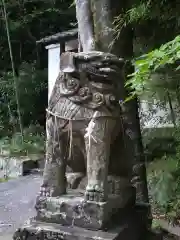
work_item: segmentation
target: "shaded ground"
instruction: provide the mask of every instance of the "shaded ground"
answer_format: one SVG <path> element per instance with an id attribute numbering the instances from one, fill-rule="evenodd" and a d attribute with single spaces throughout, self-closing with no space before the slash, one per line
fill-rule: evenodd
<path id="1" fill-rule="evenodd" d="M 0 183 L 0 240 L 12 240 L 12 236 L 15 230 L 23 224 L 29 217 L 33 217 L 35 214 L 34 206 L 37 193 L 38 193 L 42 177 L 39 173 L 31 175 L 8 181 L 9 182 Z M 166 237 L 162 239 L 171 239 L 175 239 L 170 237 Z M 178 230 L 179 233 L 179 229 Z"/>
<path id="2" fill-rule="evenodd" d="M 5 235 L 11 235 L 15 230 L 17 228 L 26 221 L 29 217 L 33 217 L 35 213 L 34 206 L 37 193 L 38 193 L 41 181 L 41 176 L 39 175 L 28 175 L 30 176 L 20 177 L 20 178 L 8 181 L 9 182 L 0 183 L 0 236 Z"/>

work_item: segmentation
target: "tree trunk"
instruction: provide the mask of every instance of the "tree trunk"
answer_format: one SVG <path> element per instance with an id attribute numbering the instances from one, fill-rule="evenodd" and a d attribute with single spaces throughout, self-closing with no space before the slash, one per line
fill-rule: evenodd
<path id="1" fill-rule="evenodd" d="M 98 51 L 108 52 L 112 53 L 129 61 L 133 58 L 133 30 L 130 26 L 121 29 L 121 32 L 118 39 L 115 39 L 115 35 L 113 23 L 115 18 L 128 8 L 128 1 L 115 1 L 103 0 L 99 1 L 95 0 L 76 0 L 77 17 L 79 25 L 79 30 L 80 38 L 82 45 L 83 51 L 86 51 L 94 49 Z M 137 98 L 133 100 L 124 104 L 124 126 L 126 129 L 126 134 L 129 135 L 126 141 L 127 151 L 130 155 L 131 160 L 134 164 L 134 171 L 133 175 L 134 183 L 137 189 L 137 201 L 142 202 L 149 203 L 148 195 L 146 175 L 145 158 L 143 148 L 140 126 L 138 109 L 138 105 Z M 134 70 L 130 64 L 127 64 L 126 69 L 126 76 L 134 71 Z M 126 98 L 128 94 L 127 90 L 124 90 L 124 96 L 122 96 L 122 101 Z M 82 24 L 82 18 L 83 17 L 84 21 Z"/>
<path id="2" fill-rule="evenodd" d="M 171 119 L 174 126 L 175 128 L 176 126 L 176 118 L 172 103 L 172 100 L 169 92 L 167 89 L 167 98 L 170 110 Z"/>

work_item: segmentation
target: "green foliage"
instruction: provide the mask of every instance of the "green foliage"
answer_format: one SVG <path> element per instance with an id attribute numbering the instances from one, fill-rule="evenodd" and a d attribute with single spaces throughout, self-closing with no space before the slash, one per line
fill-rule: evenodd
<path id="1" fill-rule="evenodd" d="M 158 219 L 153 219 L 152 224 L 152 229 L 156 229 L 156 230 L 160 228 L 161 227 L 160 223 Z"/>
<path id="2" fill-rule="evenodd" d="M 2 153 L 9 156 L 28 156 L 34 154 L 38 155 L 39 154 L 44 154 L 45 148 L 45 136 L 42 127 L 38 126 L 32 126 L 32 124 L 29 128 L 25 129 L 24 130 L 24 141 L 22 144 L 21 135 L 19 132 L 14 133 L 12 136 L 13 137 L 5 137 L 0 139 L 0 149 L 1 153 Z"/>
<path id="3" fill-rule="evenodd" d="M 153 19 L 159 22 L 160 23 L 166 22 L 167 24 L 168 20 L 170 20 L 178 18 L 178 12 L 177 10 L 178 6 L 177 1 L 172 2 L 171 0 L 151 1 L 153 0 L 136 0 L 124 10 L 126 10 L 126 11 L 116 18 L 116 22 L 119 23 L 119 27 L 121 22 L 122 25 L 122 23 L 126 25 L 131 24 L 141 24 L 143 21 L 148 20 L 153 20 Z M 123 21 L 121 20 L 124 19 Z"/>
<path id="4" fill-rule="evenodd" d="M 151 1 L 145 2 L 147 1 L 142 2 L 141 0 L 141 2 L 133 6 L 124 13 L 123 13 L 116 17 L 114 22 L 115 26 L 115 30 L 116 29 L 118 33 L 120 29 L 124 26 L 126 26 L 133 23 L 134 24 L 136 24 L 141 21 L 145 19 L 148 19 L 150 15 L 149 16 L 150 4 Z"/>
<path id="5" fill-rule="evenodd" d="M 5 5 L 8 19 L 9 30 L 15 69 L 17 76 L 17 87 L 20 105 L 20 111 L 22 118 L 23 126 L 27 126 L 31 123 L 41 122 L 43 125 L 45 118 L 45 110 L 47 103 L 47 85 L 48 81 L 47 76 L 47 51 L 43 46 L 42 48 L 36 44 L 36 41 L 46 36 L 51 35 L 71 27 L 71 23 L 75 22 L 75 8 L 71 6 L 72 0 L 63 0 L 59 1 L 55 0 L 50 1 L 46 0 L 25 0 L 21 1 L 17 0 L 5 0 Z M 13 83 L 13 77 L 8 43 L 7 38 L 7 31 L 5 22 L 5 18 L 2 4 L 4 3 L 0 1 L 0 26 L 1 30 L 0 43 L 0 49 L 1 53 L 0 60 L 0 137 L 6 135 L 10 136 L 14 132 L 19 131 L 17 120 L 18 122 L 16 99 Z"/>
<path id="6" fill-rule="evenodd" d="M 0 178 L 0 183 L 6 182 L 11 179 L 8 177 L 4 178 Z"/>
<path id="7" fill-rule="evenodd" d="M 74 7 L 70 7 L 72 0 L 63 0 L 59 1 L 55 0 L 50 1 L 46 0 L 26 0 L 22 1 L 16 0 L 12 1 L 6 0 L 5 2 L 8 15 L 8 19 L 10 30 L 10 35 L 14 57 L 15 65 L 18 68 L 21 63 L 25 61 L 31 62 L 39 58 L 43 60 L 41 55 L 39 54 L 39 50 L 41 51 L 36 45 L 36 41 L 46 36 L 51 35 L 64 30 L 71 27 L 71 23 L 75 22 L 75 11 Z M 1 28 L 0 47 L 1 52 L 0 63 L 0 72 L 11 67 L 9 54 L 4 16 L 1 10 L 0 15 L 0 24 Z M 0 8 L 2 4 L 0 1 Z"/>
<path id="8" fill-rule="evenodd" d="M 177 129 L 174 134 L 174 136 L 177 142 L 176 155 L 168 156 L 164 156 L 160 160 L 156 160 L 155 162 L 150 164 L 148 168 L 148 182 L 150 195 L 152 200 L 152 204 L 154 212 L 156 213 L 158 208 L 158 212 L 165 214 L 166 218 L 172 221 L 177 220 L 180 216 L 180 210 L 179 212 L 180 204 L 180 167 L 180 129 Z"/>
<path id="9" fill-rule="evenodd" d="M 158 47 L 162 44 L 170 40 L 179 33 L 179 28 L 180 24 L 179 19 L 179 15 L 178 13 L 180 9 L 179 7 L 178 0 L 161 0 L 157 1 L 147 0 L 136 0 L 127 4 L 120 15 L 116 17 L 115 22 L 114 20 L 115 26 L 115 31 L 117 36 L 119 36 L 122 29 L 125 26 L 131 25 L 133 27 L 135 36 L 136 43 L 140 43 L 146 45 L 146 47 L 154 49 Z"/>
<path id="10" fill-rule="evenodd" d="M 142 136 L 144 148 L 145 151 L 150 160 L 157 158 L 160 158 L 166 154 L 168 156 L 176 153 L 177 140 L 175 139 L 174 134 L 174 129 L 172 128 L 167 128 L 161 127 L 163 128 L 156 128 L 146 129 L 146 128 L 142 130 Z M 162 163 L 161 161 L 160 164 Z"/>
<path id="11" fill-rule="evenodd" d="M 20 111 L 22 116 L 23 124 L 26 126 L 31 123 L 36 123 L 39 119 L 39 115 L 42 114 L 42 110 L 44 113 L 47 102 L 47 85 L 48 81 L 47 76 L 47 69 L 42 70 L 36 69 L 35 64 L 23 63 L 20 67 L 19 71 L 19 75 L 17 81 L 19 96 L 20 107 Z M 13 75 L 11 71 L 4 73 L 0 80 L 0 98 L 1 96 L 0 103 L 1 106 L 0 111 L 0 134 L 1 136 L 5 134 L 7 135 L 7 132 L 11 133 L 17 130 L 17 109 L 13 81 Z M 45 92 L 45 96 L 41 95 Z"/>
<path id="12" fill-rule="evenodd" d="M 168 169 L 159 169 L 154 171 L 152 175 L 153 176 L 149 176 L 149 181 L 150 187 L 151 185 L 150 191 L 153 197 L 157 204 L 161 207 L 167 208 L 168 205 L 172 197 L 172 195 L 174 191 L 174 180 L 170 170 Z M 169 161 L 169 164 L 175 165 L 170 162 L 174 160 L 172 159 L 168 159 L 165 157 L 164 156 L 161 162 L 162 163 L 165 161 Z M 154 186 L 153 188 L 151 187 Z"/>
<path id="13" fill-rule="evenodd" d="M 151 79 L 151 77 L 152 73 L 156 72 L 161 69 L 167 66 L 167 65 L 176 63 L 180 58 L 180 36 L 179 34 L 176 38 L 169 42 L 163 45 L 158 49 L 156 49 L 144 55 L 139 59 L 134 61 L 134 63 L 136 71 L 132 74 L 130 79 L 125 86 L 129 86 L 132 90 L 133 88 L 133 95 L 138 94 L 136 95 L 141 95 L 147 88 L 148 84 Z M 179 70 L 179 67 L 177 67 L 176 70 Z"/>
<path id="14" fill-rule="evenodd" d="M 120 37 L 121 30 L 125 27 L 130 26 L 134 29 L 134 42 L 135 56 L 139 57 L 133 61 L 136 71 L 131 75 L 129 80 L 126 84 L 127 88 L 129 88 L 131 92 L 130 97 L 126 100 L 129 100 L 136 95 L 141 95 L 147 90 L 155 92 L 159 94 L 160 90 L 156 87 L 152 86 L 152 74 L 158 71 L 163 69 L 165 67 L 167 70 L 167 65 L 171 65 L 175 63 L 180 57 L 180 39 L 179 30 L 180 23 L 178 14 L 179 10 L 179 6 L 176 0 L 175 1 L 167 0 L 154 1 L 150 0 L 137 0 L 129 5 L 127 4 L 120 15 L 116 18 L 114 22 L 115 28 L 115 38 Z M 161 88 L 166 94 L 167 86 L 166 82 L 165 92 L 162 86 L 162 81 L 161 83 Z M 169 83 L 168 88 L 172 85 Z M 148 52 L 147 55 L 143 53 Z M 169 40 L 175 38 L 171 41 Z M 143 55 L 140 57 L 138 56 Z"/>

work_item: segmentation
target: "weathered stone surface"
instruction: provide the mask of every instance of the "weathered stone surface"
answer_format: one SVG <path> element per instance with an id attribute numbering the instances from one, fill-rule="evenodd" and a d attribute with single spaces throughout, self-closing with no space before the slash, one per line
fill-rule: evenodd
<path id="1" fill-rule="evenodd" d="M 109 189 L 113 190 L 117 195 L 122 195 L 121 190 L 117 188 L 120 177 L 125 183 L 124 188 L 129 189 L 131 178 L 132 164 L 126 156 L 124 141 L 124 128 L 120 125 L 121 119 L 121 110 L 119 102 L 124 87 L 122 83 L 124 76 L 123 71 L 124 61 L 113 54 L 96 51 L 89 52 L 69 53 L 63 53 L 61 56 L 61 71 L 58 77 L 52 94 L 49 103 L 47 113 L 47 138 L 46 159 L 43 182 L 41 190 L 41 195 L 45 193 L 46 196 L 57 197 L 65 194 L 68 186 L 67 180 L 70 180 L 70 184 L 73 188 L 77 187 L 79 182 L 83 176 L 87 176 L 87 182 L 84 193 L 84 199 L 97 202 L 103 202 L 108 201 Z M 71 178 L 66 179 L 66 171 L 68 165 L 76 175 L 76 179 Z M 108 175 L 112 175 L 114 179 L 111 183 L 116 187 L 109 188 L 108 183 Z"/>
<path id="2" fill-rule="evenodd" d="M 124 240 L 146 240 L 147 234 L 144 218 L 141 212 L 135 209 L 131 209 L 119 222 L 115 221 L 112 228 L 107 231 L 94 231 L 73 226 L 63 226 L 59 224 L 52 223 L 48 223 L 32 220 L 21 228 L 16 231 L 13 238 L 15 240 L 62 240 L 60 239 L 67 240 Z"/>
<path id="3" fill-rule="evenodd" d="M 16 156 L 10 156 L 8 152 L 6 154 L 6 152 L 0 155 L 0 178 L 8 177 L 13 178 L 20 177 L 18 176 L 23 176 L 30 173 L 32 170 L 37 168 L 38 166 L 39 159 L 43 157 L 41 156 L 37 156 L 37 158 L 33 160 L 33 158 L 32 160 L 30 155 L 30 157 L 24 156 L 14 157 Z"/>
<path id="4" fill-rule="evenodd" d="M 63 226 L 56 224 L 50 224 L 39 222 L 33 222 L 28 225 L 24 226 L 15 233 L 13 239 L 16 240 L 22 239 L 27 240 L 38 240 L 36 239 L 45 240 L 60 240 L 62 239 L 71 240 L 79 239 L 84 240 L 97 239 L 101 240 L 102 239 L 107 240 L 116 239 L 116 233 L 98 232 L 93 231 L 80 228 L 76 227 L 69 227 Z M 123 231 L 123 228 L 120 228 L 119 231 Z"/>
<path id="5" fill-rule="evenodd" d="M 119 79 L 123 77 L 122 71 L 123 61 L 114 55 L 106 53 L 93 51 L 93 52 L 64 55 L 63 72 L 55 84 L 56 94 L 50 99 L 47 117 L 47 143 L 46 160 L 42 186 L 36 204 L 37 215 L 34 222 L 16 232 L 15 240 L 19 238 L 24 240 L 37 239 L 110 239 L 127 239 L 140 240 L 140 236 L 145 233 L 147 226 L 147 208 L 135 207 L 136 193 L 131 181 L 132 175 L 132 164 L 126 154 L 124 143 L 124 139 L 126 132 L 119 123 L 121 114 L 121 109 L 118 103 L 121 87 Z M 82 191 L 80 190 L 81 180 L 87 178 L 87 183 Z M 77 191 L 68 192 L 68 187 L 67 180 L 72 188 L 78 188 Z M 73 171 L 67 172 L 67 165 Z M 120 154 L 118 150 L 122 150 Z"/>
<path id="6" fill-rule="evenodd" d="M 39 197 L 36 207 L 37 209 L 37 219 L 45 222 L 58 223 L 65 225 L 78 226 L 84 228 L 93 229 L 97 230 L 98 229 L 102 229 L 108 225 L 110 221 L 112 216 L 116 214 L 120 209 L 126 208 L 130 208 L 134 205 L 135 195 L 135 189 L 130 188 L 120 195 L 110 195 L 107 202 L 102 202 L 88 201 L 84 200 L 83 194 L 76 191 L 73 191 L 67 194 L 60 197 Z M 119 215 L 119 219 L 121 219 L 121 215 Z"/>

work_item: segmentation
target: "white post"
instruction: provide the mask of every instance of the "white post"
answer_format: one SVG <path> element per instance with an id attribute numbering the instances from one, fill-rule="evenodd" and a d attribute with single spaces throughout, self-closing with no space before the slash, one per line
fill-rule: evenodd
<path id="1" fill-rule="evenodd" d="M 62 45 L 58 44 L 53 44 L 46 46 L 46 48 L 48 51 L 48 101 L 50 97 L 54 86 L 55 82 L 60 70 L 60 59 L 61 49 L 63 52 L 63 45 L 64 43 L 60 44 Z M 74 40 L 73 40 L 66 42 L 64 51 L 70 51 L 78 49 L 78 40 L 76 39 Z"/>
<path id="2" fill-rule="evenodd" d="M 54 44 L 46 47 L 47 50 L 48 48 L 48 101 L 49 99 L 51 94 L 57 77 L 59 73 L 60 55 L 60 44 Z"/>

